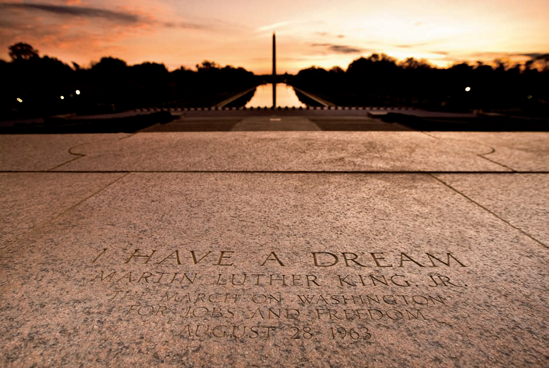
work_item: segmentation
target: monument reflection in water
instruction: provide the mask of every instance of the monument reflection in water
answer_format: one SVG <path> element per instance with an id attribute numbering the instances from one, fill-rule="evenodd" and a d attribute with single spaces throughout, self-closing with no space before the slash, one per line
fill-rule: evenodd
<path id="1" fill-rule="evenodd" d="M 276 105 L 282 107 L 306 107 L 306 105 L 300 102 L 292 86 L 282 83 L 277 83 L 276 88 Z M 273 106 L 273 83 L 258 86 L 253 97 L 245 106 L 248 107 L 269 107 Z"/>

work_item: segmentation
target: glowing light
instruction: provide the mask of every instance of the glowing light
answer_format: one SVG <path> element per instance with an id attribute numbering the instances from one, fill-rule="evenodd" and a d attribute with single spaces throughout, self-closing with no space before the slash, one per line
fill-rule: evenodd
<path id="1" fill-rule="evenodd" d="M 24 102 L 23 101 L 21 98 L 17 98 L 17 101 L 20 103 Z"/>
<path id="2" fill-rule="evenodd" d="M 471 91 L 471 87 L 467 86 L 465 89 L 466 93 L 467 92 Z"/>
<path id="3" fill-rule="evenodd" d="M 532 99 L 533 96 L 532 95 L 528 95 L 527 97 L 528 99 Z"/>
<path id="4" fill-rule="evenodd" d="M 81 91 L 80 93 L 80 90 L 77 90 L 75 91 L 76 95 L 80 95 Z"/>
<path id="5" fill-rule="evenodd" d="M 64 100 L 64 96 L 60 96 L 60 99 L 63 100 Z"/>

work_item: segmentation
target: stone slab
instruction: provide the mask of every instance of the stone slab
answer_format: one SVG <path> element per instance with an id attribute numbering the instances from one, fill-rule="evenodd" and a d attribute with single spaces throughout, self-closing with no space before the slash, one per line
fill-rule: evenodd
<path id="1" fill-rule="evenodd" d="M 549 248 L 549 191 L 549 174 L 436 174 L 435 176 L 453 188 L 494 213 L 498 216 L 512 225 L 520 229 L 542 243 Z"/>
<path id="2" fill-rule="evenodd" d="M 138 133 L 126 139 L 94 143 L 80 147 L 76 152 L 86 156 L 59 167 L 59 171 L 267 171 L 410 171 L 510 171 L 509 169 L 478 156 L 492 151 L 482 144 L 433 137 L 419 132 L 224 132 L 207 133 Z"/>
<path id="3" fill-rule="evenodd" d="M 53 134 L 51 135 L 0 135 L 0 171 L 45 171 L 50 170 L 79 157 L 80 156 L 70 152 L 70 150 L 82 144 L 95 141 L 110 140 L 117 140 L 129 136 L 129 134 Z"/>
<path id="4" fill-rule="evenodd" d="M 197 132 L 220 131 L 230 131 L 242 119 L 228 118 L 200 118 L 190 119 L 184 116 L 182 116 L 168 123 L 162 124 L 159 123 L 143 129 L 139 132 Z"/>
<path id="5" fill-rule="evenodd" d="M 472 367 L 547 366 L 549 361 L 547 249 L 427 174 L 350 174 L 140 173 L 128 175 L 18 243 L 0 251 L 0 336 L 0 366 L 208 366 L 261 367 L 300 366 L 331 367 Z"/>
<path id="6" fill-rule="evenodd" d="M 310 120 L 316 124 L 322 131 L 412 131 L 412 129 L 400 124 L 394 123 L 386 123 L 379 119 L 369 118 L 349 118 L 345 119 L 339 118 L 316 118 L 318 119 L 311 118 Z"/>
<path id="7" fill-rule="evenodd" d="M 53 219 L 80 202 L 91 196 L 124 175 L 122 174 L 109 174 L 95 173 L 91 174 L 71 173 L 0 173 L 0 211 L 2 220 L 0 224 L 0 237 L 4 246 L 13 243 L 35 228 Z"/>
<path id="8" fill-rule="evenodd" d="M 232 129 L 232 131 L 320 131 L 321 129 L 313 122 L 303 117 L 288 117 L 276 116 L 272 116 L 247 118 L 236 124 Z"/>
<path id="9" fill-rule="evenodd" d="M 483 156 L 516 171 L 525 172 L 549 172 L 549 133 L 545 132 L 515 132 L 511 133 L 501 132 L 489 132 L 491 133 L 479 132 L 462 133 L 452 132 L 432 132 L 428 134 L 438 137 L 448 139 L 455 139 L 464 141 L 481 143 L 491 147 L 495 152 Z"/>

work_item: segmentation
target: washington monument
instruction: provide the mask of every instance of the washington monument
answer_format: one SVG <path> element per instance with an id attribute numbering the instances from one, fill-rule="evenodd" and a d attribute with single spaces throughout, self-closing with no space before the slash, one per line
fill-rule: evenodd
<path id="1" fill-rule="evenodd" d="M 273 97 L 273 109 L 277 108 L 276 107 L 276 82 L 277 84 L 276 77 L 276 37 L 275 33 L 273 33 L 272 42 L 272 81 L 273 89 L 272 93 Z"/>

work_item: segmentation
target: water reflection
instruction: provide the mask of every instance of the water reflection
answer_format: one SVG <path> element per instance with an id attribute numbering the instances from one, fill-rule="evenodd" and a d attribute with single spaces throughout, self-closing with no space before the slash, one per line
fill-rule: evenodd
<path id="1" fill-rule="evenodd" d="M 298 98 L 292 87 L 283 83 L 278 83 L 276 86 L 276 105 L 282 107 L 307 107 Z M 246 105 L 246 107 L 273 107 L 273 84 L 264 84 L 257 87 L 253 97 Z"/>

